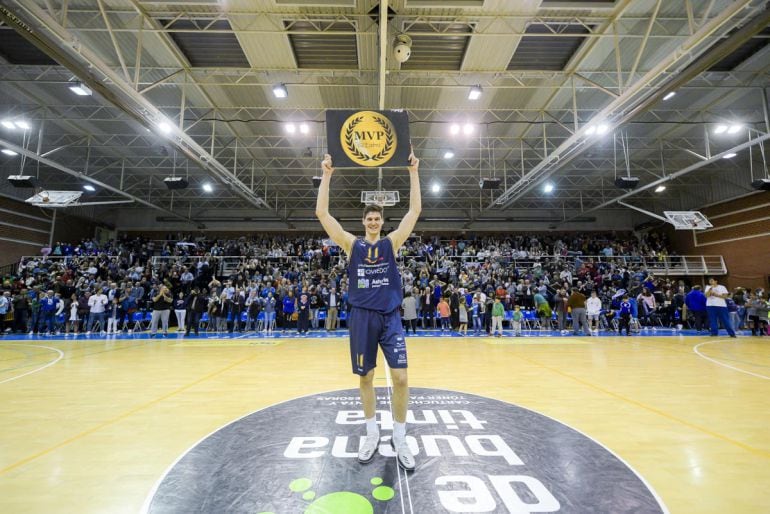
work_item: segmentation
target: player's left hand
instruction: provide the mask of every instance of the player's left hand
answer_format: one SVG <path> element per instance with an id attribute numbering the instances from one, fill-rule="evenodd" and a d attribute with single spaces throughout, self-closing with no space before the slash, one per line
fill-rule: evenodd
<path id="1" fill-rule="evenodd" d="M 419 166 L 419 160 L 414 154 L 412 149 L 412 153 L 411 151 L 408 160 L 409 158 L 409 166 L 408 168 L 410 172 L 415 172 L 418 170 Z"/>

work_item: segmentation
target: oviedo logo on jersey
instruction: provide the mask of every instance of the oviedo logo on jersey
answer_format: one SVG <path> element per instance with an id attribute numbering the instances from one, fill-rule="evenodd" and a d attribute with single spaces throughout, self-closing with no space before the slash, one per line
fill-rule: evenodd
<path id="1" fill-rule="evenodd" d="M 387 389 L 377 389 L 377 416 L 382 442 L 372 463 L 359 465 L 356 454 L 366 429 L 357 390 L 345 390 L 299 398 L 258 411 L 225 426 L 198 443 L 172 466 L 146 501 L 144 511 L 154 513 L 225 512 L 259 514 L 416 514 L 480 512 L 489 513 L 590 513 L 594 514 L 665 513 L 666 509 L 645 482 L 620 459 L 592 439 L 552 419 L 521 407 L 479 396 L 443 390 L 412 388 L 409 408 L 407 441 L 418 459 L 416 472 L 406 474 L 398 468 L 389 441 L 393 426 Z"/>
<path id="2" fill-rule="evenodd" d="M 408 123 L 406 113 L 399 111 L 327 111 L 327 135 L 329 150 L 335 167 L 391 167 L 408 165 L 409 146 Z"/>

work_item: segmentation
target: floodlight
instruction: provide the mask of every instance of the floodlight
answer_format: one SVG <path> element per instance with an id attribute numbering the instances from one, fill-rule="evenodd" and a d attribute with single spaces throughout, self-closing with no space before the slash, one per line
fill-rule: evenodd
<path id="1" fill-rule="evenodd" d="M 93 91 L 84 84 L 80 82 L 76 82 L 68 87 L 74 93 L 79 96 L 91 96 Z"/>
<path id="2" fill-rule="evenodd" d="M 273 93 L 276 98 L 287 98 L 288 96 L 288 92 L 286 87 L 284 83 L 280 83 L 273 86 Z"/>

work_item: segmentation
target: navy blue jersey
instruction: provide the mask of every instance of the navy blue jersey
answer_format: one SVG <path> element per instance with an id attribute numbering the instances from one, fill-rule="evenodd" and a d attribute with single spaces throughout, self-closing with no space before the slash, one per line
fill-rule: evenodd
<path id="1" fill-rule="evenodd" d="M 393 251 L 392 242 L 389 238 L 385 237 L 373 244 L 369 244 L 361 237 L 352 244 L 348 274 L 350 278 L 349 291 L 349 302 L 351 306 L 383 313 L 389 313 L 400 307 L 402 300 L 401 280 Z"/>

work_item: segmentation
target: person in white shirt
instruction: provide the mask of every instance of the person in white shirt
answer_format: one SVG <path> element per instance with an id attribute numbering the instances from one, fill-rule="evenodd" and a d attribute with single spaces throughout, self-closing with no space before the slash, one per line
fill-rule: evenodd
<path id="1" fill-rule="evenodd" d="M 94 322 L 98 320 L 100 323 L 100 329 L 103 335 L 106 329 L 105 320 L 105 312 L 108 299 L 106 295 L 98 288 L 97 292 L 90 297 L 88 301 L 90 312 L 86 329 L 86 335 L 90 335 Z"/>
<path id="2" fill-rule="evenodd" d="M 726 300 L 730 295 L 727 289 L 723 286 L 719 284 L 716 278 L 712 277 L 709 280 L 709 285 L 705 287 L 706 305 L 707 311 L 710 323 L 710 335 L 714 337 L 718 336 L 719 326 L 720 321 L 727 331 L 731 338 L 735 338 L 736 335 L 729 318 L 729 313 L 727 307 Z"/>
<path id="3" fill-rule="evenodd" d="M 589 321 L 589 330 L 598 334 L 599 326 L 599 317 L 601 313 L 602 304 L 600 299 L 598 297 L 596 290 L 592 290 L 590 298 L 587 299 L 586 304 L 586 314 Z"/>

